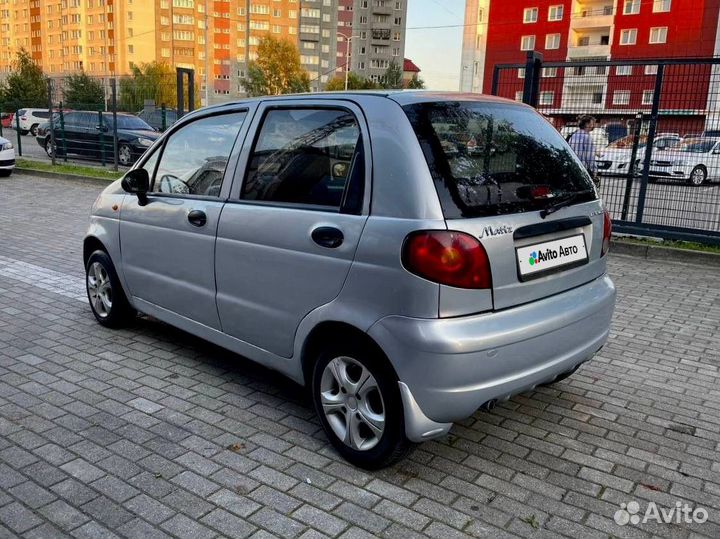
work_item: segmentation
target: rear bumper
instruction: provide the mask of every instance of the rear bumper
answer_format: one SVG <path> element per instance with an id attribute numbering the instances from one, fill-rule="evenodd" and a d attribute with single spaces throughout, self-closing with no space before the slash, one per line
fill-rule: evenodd
<path id="1" fill-rule="evenodd" d="M 369 332 L 391 360 L 402 384 L 406 385 L 414 404 L 413 414 L 436 424 L 439 435 L 442 425 L 466 418 L 488 401 L 508 399 L 513 395 L 549 381 L 589 359 L 601 348 L 607 339 L 615 303 L 615 288 L 610 278 L 605 275 L 587 284 L 560 294 L 524 305 L 496 312 L 472 316 L 446 319 L 418 319 L 396 316 L 386 317 L 373 325 Z M 411 439 L 422 440 L 424 432 L 407 432 Z M 409 418 L 406 408 L 406 425 L 419 422 Z M 405 407 L 409 401 L 404 394 Z"/>

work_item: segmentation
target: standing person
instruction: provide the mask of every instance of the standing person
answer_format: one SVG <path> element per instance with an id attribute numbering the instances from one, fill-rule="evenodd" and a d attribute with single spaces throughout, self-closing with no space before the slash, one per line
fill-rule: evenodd
<path id="1" fill-rule="evenodd" d="M 599 182 L 597 174 L 596 153 L 595 147 L 590 135 L 596 124 L 596 119 L 588 115 L 584 115 L 579 118 L 579 129 L 569 138 L 568 142 L 590 174 L 595 185 L 599 188 Z"/>

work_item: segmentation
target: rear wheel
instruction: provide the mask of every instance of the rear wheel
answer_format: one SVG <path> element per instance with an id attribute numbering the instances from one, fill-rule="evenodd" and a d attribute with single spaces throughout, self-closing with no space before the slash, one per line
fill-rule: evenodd
<path id="1" fill-rule="evenodd" d="M 697 165 L 692 171 L 689 178 L 689 183 L 694 186 L 701 186 L 707 179 L 707 171 L 705 167 L 701 165 Z"/>
<path id="2" fill-rule="evenodd" d="M 359 467 L 367 469 L 378 469 L 389 465 L 405 456 L 412 446 L 405 436 L 403 410 L 397 379 L 384 358 L 362 343 L 353 341 L 343 344 L 329 344 L 317 359 L 313 371 L 311 388 L 314 405 L 323 427 L 331 443 L 346 460 Z"/>
<path id="3" fill-rule="evenodd" d="M 114 328 L 123 327 L 132 321 L 136 315 L 136 311 L 131 307 L 123 290 L 113 264 L 108 254 L 98 249 L 89 257 L 86 267 L 86 286 L 88 299 L 93 313 L 97 321 L 104 326 Z"/>
<path id="4" fill-rule="evenodd" d="M 32 136 L 37 136 L 37 132 L 38 124 L 33 124 L 30 129 L 30 134 L 31 132 Z"/>

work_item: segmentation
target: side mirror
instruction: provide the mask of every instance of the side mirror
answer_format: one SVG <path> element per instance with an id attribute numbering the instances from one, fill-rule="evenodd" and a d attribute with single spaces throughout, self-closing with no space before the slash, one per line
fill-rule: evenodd
<path id="1" fill-rule="evenodd" d="M 716 148 L 711 152 L 716 155 L 720 154 L 720 148 Z"/>
<path id="2" fill-rule="evenodd" d="M 106 132 L 109 130 L 108 126 L 104 125 L 96 125 L 96 130 L 104 132 Z"/>
<path id="3" fill-rule="evenodd" d="M 128 193 L 137 195 L 139 205 L 143 206 L 148 203 L 147 194 L 149 187 L 149 176 L 147 170 L 141 168 L 133 169 L 126 173 L 121 182 L 122 189 Z"/>

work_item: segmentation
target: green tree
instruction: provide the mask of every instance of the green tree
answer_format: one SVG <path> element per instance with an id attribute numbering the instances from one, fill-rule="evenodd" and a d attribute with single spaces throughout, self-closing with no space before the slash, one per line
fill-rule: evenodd
<path id="1" fill-rule="evenodd" d="M 177 85 L 175 71 L 167 62 L 153 62 L 131 66 L 131 76 L 122 78 L 119 85 L 119 108 L 131 112 L 137 112 L 143 109 L 145 100 L 154 100 L 156 107 L 164 104 L 168 107 L 174 107 L 177 102 Z M 197 90 L 195 97 L 199 98 Z"/>
<path id="2" fill-rule="evenodd" d="M 382 77 L 382 87 L 386 89 L 401 89 L 404 87 L 403 82 L 403 74 L 402 67 L 394 60 L 393 60 Z"/>
<path id="3" fill-rule="evenodd" d="M 102 110 L 104 107 L 105 94 L 103 86 L 99 80 L 93 78 L 82 72 L 67 77 L 63 95 L 64 105 L 72 109 L 91 110 Z"/>
<path id="4" fill-rule="evenodd" d="M 21 49 L 17 54 L 10 74 L 0 86 L 0 105 L 5 112 L 12 112 L 22 107 L 44 108 L 48 106 L 47 80 L 40 68 L 25 49 Z"/>
<path id="5" fill-rule="evenodd" d="M 426 88 L 424 80 L 420 78 L 416 75 L 415 74 L 409 82 L 408 80 L 407 88 L 410 89 L 424 89 Z"/>
<path id="6" fill-rule="evenodd" d="M 378 89 L 379 85 L 371 80 L 360 76 L 352 72 L 348 74 L 348 90 L 355 90 Z M 341 91 L 345 89 L 345 76 L 336 76 L 327 83 L 325 90 L 328 91 Z"/>
<path id="7" fill-rule="evenodd" d="M 248 65 L 247 77 L 239 79 L 249 96 L 272 95 L 277 95 L 310 91 L 310 82 L 308 74 L 302 68 L 299 51 L 291 41 L 275 39 L 272 35 L 267 35 L 260 40 L 257 50 L 258 58 Z"/>

